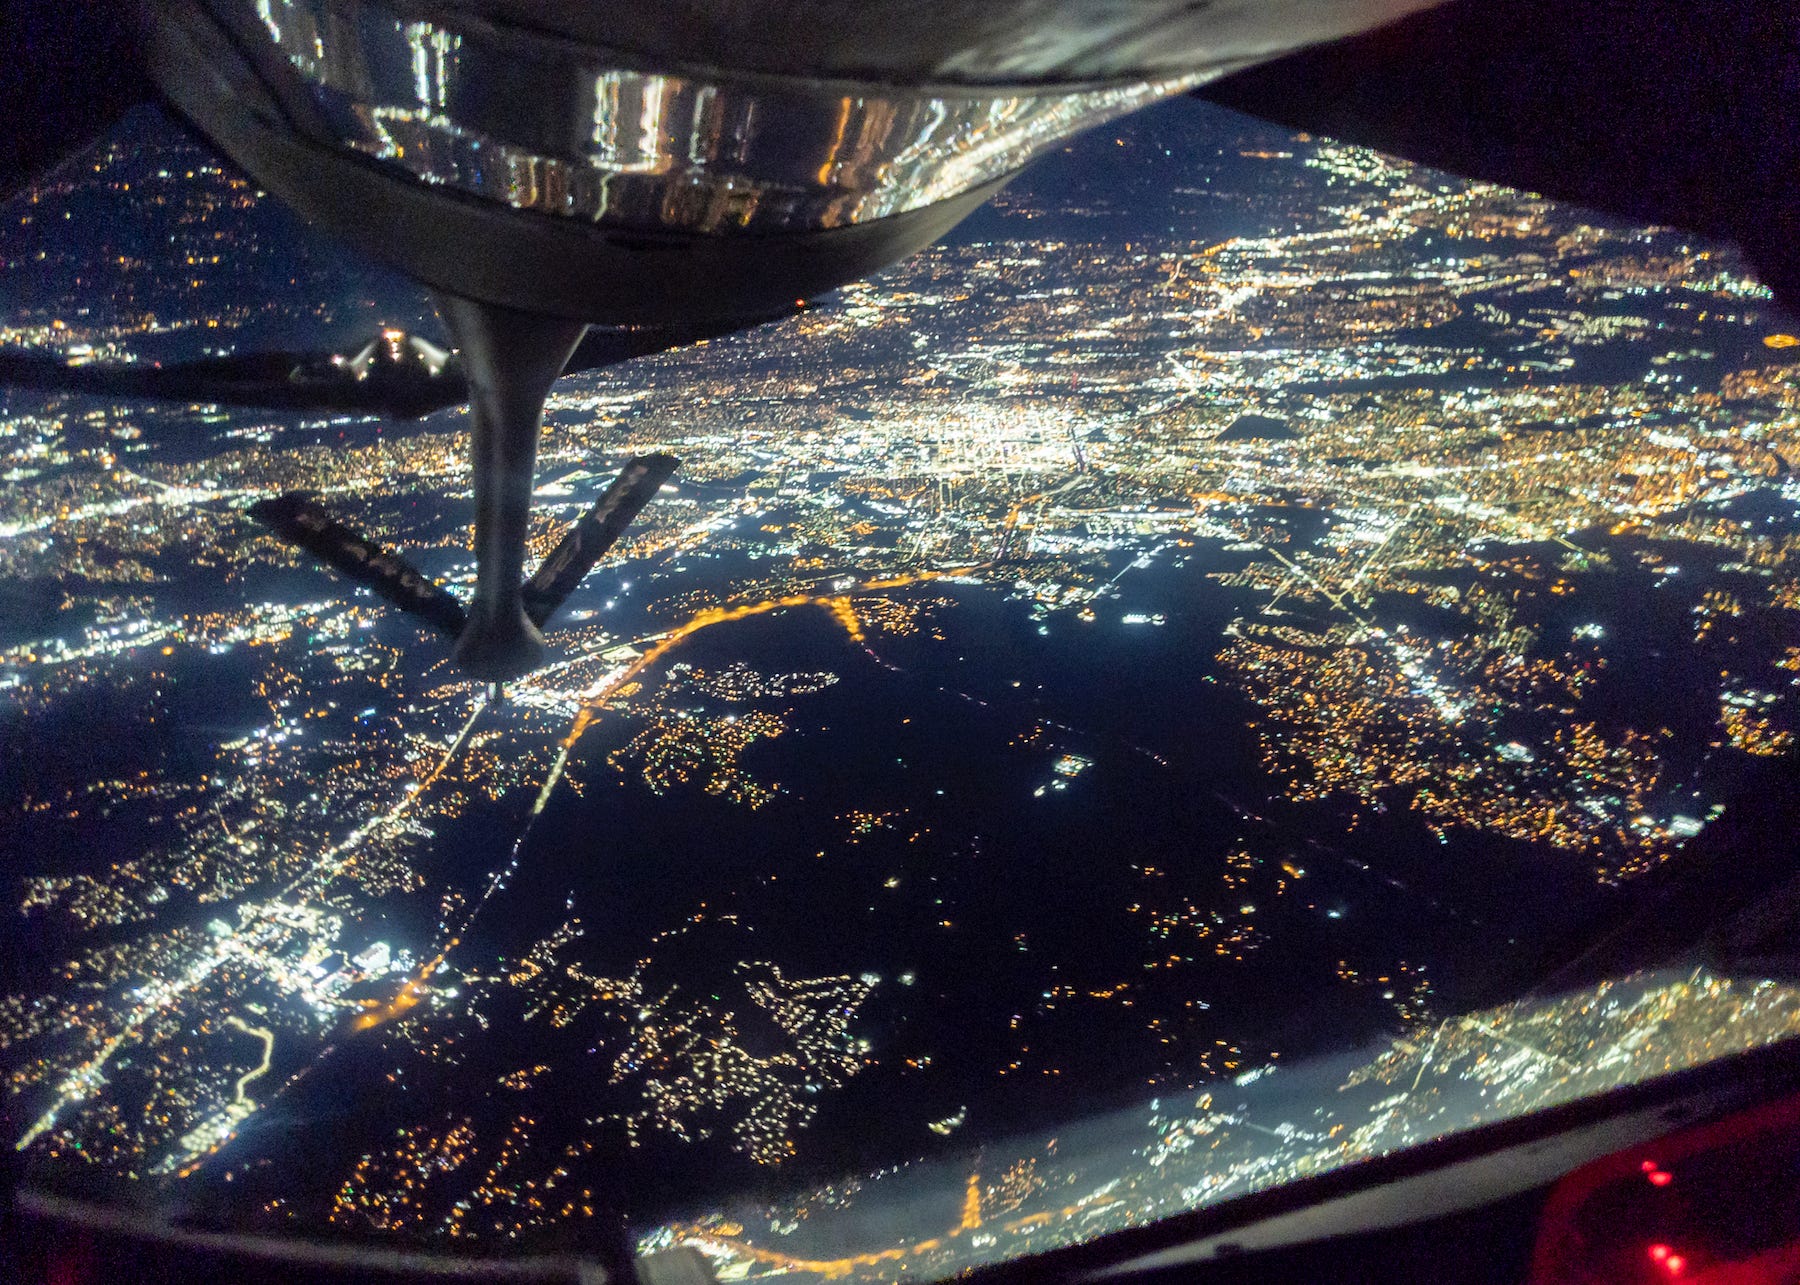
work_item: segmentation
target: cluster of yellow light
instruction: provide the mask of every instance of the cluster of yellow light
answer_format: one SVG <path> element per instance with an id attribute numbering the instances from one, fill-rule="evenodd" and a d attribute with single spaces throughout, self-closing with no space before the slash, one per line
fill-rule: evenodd
<path id="1" fill-rule="evenodd" d="M 429 992 L 426 983 L 443 962 L 447 953 L 459 944 L 458 938 L 451 938 L 441 953 L 423 965 L 419 971 L 404 982 L 393 997 L 387 1001 L 373 1000 L 363 1001 L 363 1012 L 351 1020 L 348 1028 L 354 1032 L 365 1031 L 404 1016 L 419 1005 Z"/>
<path id="2" fill-rule="evenodd" d="M 940 1235 L 906 1245 L 830 1259 L 802 1258 L 748 1243 L 718 1228 L 689 1224 L 672 1224 L 669 1229 L 676 1241 L 715 1247 L 741 1259 L 748 1259 L 786 1271 L 811 1273 L 828 1280 L 840 1280 L 859 1271 L 941 1251 L 958 1238 L 981 1231 L 984 1226 L 980 1177 L 978 1173 L 970 1175 L 956 1225 Z M 1058 1218 L 1068 1220 L 1120 1203 L 1118 1196 L 1096 1192 L 1057 1210 L 1044 1210 L 997 1225 L 1008 1235 L 1017 1235 L 1045 1225 Z"/>
<path id="3" fill-rule="evenodd" d="M 465 1117 L 441 1133 L 414 1127 L 400 1130 L 401 1143 L 384 1152 L 363 1154 L 350 1176 L 335 1192 L 329 1221 L 341 1226 L 367 1226 L 383 1232 L 421 1224 L 428 1213 L 426 1202 L 427 1189 L 434 1177 L 455 1171 L 474 1154 L 475 1129 Z"/>
<path id="4" fill-rule="evenodd" d="M 696 781 L 706 793 L 721 796 L 755 810 L 770 801 L 780 789 L 779 784 L 762 784 L 739 767 L 739 759 L 756 741 L 778 737 L 787 730 L 780 717 L 760 709 L 723 717 L 710 717 L 683 710 L 660 713 L 639 730 L 627 744 L 608 756 L 608 763 L 624 772 L 631 763 L 639 764 L 642 779 L 654 794 L 663 794 L 680 785 Z"/>

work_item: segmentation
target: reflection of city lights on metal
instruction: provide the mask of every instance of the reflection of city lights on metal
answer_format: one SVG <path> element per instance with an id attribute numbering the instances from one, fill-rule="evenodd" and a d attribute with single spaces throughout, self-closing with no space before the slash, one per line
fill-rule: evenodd
<path id="1" fill-rule="evenodd" d="M 271 40 L 330 117 L 346 144 L 424 180 L 520 208 L 579 219 L 713 233 L 748 228 L 830 228 L 860 223 L 942 202 L 1006 175 L 1063 138 L 1189 87 L 1199 76 L 1068 90 L 934 90 L 762 76 L 735 83 L 728 74 L 670 74 L 621 66 L 614 55 L 514 28 L 485 25 L 458 32 L 436 24 L 346 20 L 339 2 L 296 0 L 263 24 Z M 532 93 L 546 100 L 526 118 L 461 91 L 465 85 L 504 84 L 521 62 L 537 68 Z"/>

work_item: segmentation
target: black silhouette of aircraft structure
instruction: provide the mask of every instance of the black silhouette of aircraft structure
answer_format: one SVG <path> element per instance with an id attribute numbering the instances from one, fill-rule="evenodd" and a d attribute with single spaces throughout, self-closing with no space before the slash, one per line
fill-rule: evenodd
<path id="1" fill-rule="evenodd" d="M 351 352 L 265 351 L 168 362 L 112 363 L 92 360 L 73 362 L 18 348 L 0 348 L 0 386 L 129 398 L 260 408 L 379 414 L 395 420 L 414 420 L 469 401 L 469 387 L 459 354 L 403 331 L 386 328 Z M 695 326 L 680 328 L 590 328 L 564 367 L 564 374 L 606 367 L 730 331 L 719 327 Z"/>

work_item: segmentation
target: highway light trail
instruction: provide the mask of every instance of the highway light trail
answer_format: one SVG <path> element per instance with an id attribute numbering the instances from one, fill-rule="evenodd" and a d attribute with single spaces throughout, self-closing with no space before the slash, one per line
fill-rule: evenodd
<path id="1" fill-rule="evenodd" d="M 85 1100 L 106 1083 L 102 1071 L 122 1045 L 131 1038 L 158 1012 L 182 1000 L 215 972 L 228 958 L 222 944 L 193 964 L 179 981 L 160 984 L 152 983 L 140 988 L 137 997 L 140 1002 L 133 1006 L 125 1024 L 102 1044 L 94 1057 L 81 1067 L 64 1078 L 50 1107 L 32 1124 L 15 1144 L 14 1149 L 21 1152 L 53 1126 L 63 1108 Z"/>
<path id="2" fill-rule="evenodd" d="M 446 953 L 461 939 L 466 939 L 478 915 L 519 866 L 523 850 L 558 784 L 563 778 L 570 755 L 603 710 L 626 687 L 682 643 L 704 629 L 789 608 L 816 606 L 824 609 L 852 640 L 868 651 L 865 631 L 847 592 L 882 592 L 937 578 L 943 573 L 923 571 L 869 579 L 840 594 L 792 593 L 744 604 L 705 608 L 660 638 L 648 649 L 587 698 L 558 747 L 557 754 L 510 849 L 506 863 L 495 872 L 445 948 Z M 566 668 L 570 661 L 554 668 Z"/>
<path id="3" fill-rule="evenodd" d="M 175 981 L 141 987 L 122 1027 L 102 1043 L 92 1058 L 63 1079 L 50 1106 L 14 1144 L 14 1151 L 23 1151 L 55 1125 L 58 1115 L 67 1107 L 85 1100 L 106 1084 L 102 1072 L 120 1048 L 134 1037 L 154 1015 L 185 1000 L 232 956 L 232 945 L 241 941 L 252 921 L 225 937 Z M 404 792 L 392 808 L 375 820 L 355 830 L 342 842 L 322 852 L 311 868 L 290 881 L 278 895 L 286 896 L 308 880 L 316 880 L 315 893 L 345 872 L 353 863 L 355 850 L 363 841 L 404 814 L 453 761 L 487 702 L 479 698 L 466 723 L 432 772 Z"/>
<path id="4" fill-rule="evenodd" d="M 714 1245 L 729 1253 L 772 1266 L 784 1272 L 809 1272 L 828 1280 L 844 1279 L 861 1268 L 874 1268 L 889 1262 L 899 1262 L 909 1256 L 933 1254 L 945 1248 L 946 1244 L 966 1234 L 980 1232 L 984 1223 L 980 1202 L 981 1182 L 979 1173 L 970 1174 L 956 1224 L 938 1236 L 875 1251 L 850 1254 L 828 1260 L 800 1258 L 757 1245 L 710 1228 L 678 1223 L 670 1226 L 678 1242 Z M 1096 1191 L 1056 1210 L 1044 1210 L 1001 1224 L 1006 1232 L 1016 1234 L 1057 1218 L 1067 1221 L 1101 1208 L 1120 1203 L 1118 1198 L 1104 1191 Z"/>
<path id="5" fill-rule="evenodd" d="M 418 802 L 457 758 L 466 744 L 476 722 L 488 706 L 488 698 L 484 695 L 477 698 L 469 716 L 432 771 L 419 780 L 408 785 L 394 805 L 379 817 L 356 829 L 340 843 L 326 850 L 312 868 L 295 877 L 280 892 L 286 896 L 308 879 L 316 879 L 315 894 L 352 867 L 356 850 L 364 841 L 392 825 Z M 328 870 L 324 866 L 341 855 L 344 859 Z"/>

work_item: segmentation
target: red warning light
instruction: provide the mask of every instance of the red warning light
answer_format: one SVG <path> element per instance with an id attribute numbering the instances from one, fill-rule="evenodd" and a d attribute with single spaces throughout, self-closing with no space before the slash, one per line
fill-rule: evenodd
<path id="1" fill-rule="evenodd" d="M 1667 1186 L 1672 1180 L 1672 1176 L 1669 1172 L 1661 1170 L 1653 1170 L 1646 1175 L 1651 1184 L 1658 1187 Z"/>
<path id="2" fill-rule="evenodd" d="M 1640 1170 L 1646 1173 L 1657 1169 L 1660 1167 L 1654 1160 L 1646 1160 L 1640 1163 Z"/>
<path id="3" fill-rule="evenodd" d="M 1648 1250 L 1649 1255 L 1654 1261 L 1662 1262 L 1668 1259 L 1671 1253 L 1670 1247 L 1665 1244 L 1658 1243 L 1650 1246 Z"/>
<path id="4" fill-rule="evenodd" d="M 1672 1254 L 1664 1261 L 1664 1265 L 1672 1275 L 1681 1273 L 1685 1266 L 1685 1259 L 1680 1255 Z"/>

